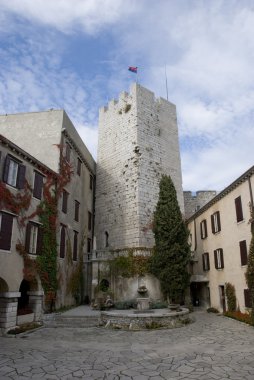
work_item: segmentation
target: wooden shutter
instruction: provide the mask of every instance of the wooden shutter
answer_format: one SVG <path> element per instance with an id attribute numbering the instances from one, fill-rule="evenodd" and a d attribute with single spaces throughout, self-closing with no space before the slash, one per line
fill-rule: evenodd
<path id="1" fill-rule="evenodd" d="M 251 302 L 251 293 L 249 289 L 244 289 L 244 295 L 245 303 L 245 307 L 250 308 L 252 307 Z"/>
<path id="2" fill-rule="evenodd" d="M 7 155 L 5 159 L 5 161 L 3 173 L 3 182 L 7 183 L 9 170 L 10 165 L 10 161 L 11 161 L 10 157 Z"/>
<path id="3" fill-rule="evenodd" d="M 64 258 L 65 256 L 65 239 L 66 241 L 65 234 L 65 226 L 61 226 L 60 244 L 60 258 Z"/>
<path id="4" fill-rule="evenodd" d="M 40 173 L 36 172 L 34 172 L 34 181 L 33 196 L 38 199 L 41 199 L 42 195 L 43 181 L 43 177 Z"/>
<path id="5" fill-rule="evenodd" d="M 1 221 L 0 240 L 0 249 L 7 250 L 9 251 L 11 248 L 12 231 L 13 223 L 13 216 L 7 213 L 2 213 L 1 216 Z"/>
<path id="6" fill-rule="evenodd" d="M 75 200 L 75 221 L 77 221 L 78 223 L 79 219 L 79 205 L 80 205 L 78 201 Z"/>
<path id="7" fill-rule="evenodd" d="M 218 269 L 218 261 L 217 254 L 217 250 L 214 251 L 214 256 L 215 268 Z"/>
<path id="8" fill-rule="evenodd" d="M 78 240 L 78 232 L 76 231 L 74 231 L 74 237 L 73 252 L 73 261 L 77 261 L 77 256 Z"/>
<path id="9" fill-rule="evenodd" d="M 43 242 L 43 230 L 42 226 L 38 225 L 37 239 L 36 252 L 37 255 L 41 255 L 42 254 Z"/>
<path id="10" fill-rule="evenodd" d="M 235 199 L 235 204 L 236 214 L 237 222 L 239 222 L 243 220 L 243 214 L 242 207 L 241 196 L 240 196 Z"/>
<path id="11" fill-rule="evenodd" d="M 207 270 L 210 270 L 210 266 L 209 253 L 206 253 L 207 259 Z"/>
<path id="12" fill-rule="evenodd" d="M 92 191 L 93 187 L 93 177 L 94 176 L 90 175 L 90 188 Z"/>
<path id="13" fill-rule="evenodd" d="M 20 164 L 19 164 L 18 168 L 17 183 L 17 188 L 19 189 L 23 189 L 25 185 L 25 179 L 26 167 L 24 165 Z"/>
<path id="14" fill-rule="evenodd" d="M 207 222 L 208 221 L 204 220 L 204 224 L 205 238 L 206 238 L 208 234 L 207 233 Z"/>
<path id="15" fill-rule="evenodd" d="M 218 231 L 217 232 L 221 231 L 221 226 L 220 217 L 220 213 L 218 210 L 216 213 L 217 219 Z"/>
<path id="16" fill-rule="evenodd" d="M 212 232 L 214 235 L 215 231 L 214 216 L 214 215 L 215 214 L 211 215 L 211 222 Z"/>
<path id="17" fill-rule="evenodd" d="M 242 267 L 243 265 L 247 265 L 248 258 L 247 247 L 246 240 L 242 241 L 240 241 L 239 243 L 240 249 L 241 263 Z"/>
<path id="18" fill-rule="evenodd" d="M 221 269 L 224 268 L 224 260 L 223 253 L 223 249 L 219 249 L 221 262 Z"/>
<path id="19" fill-rule="evenodd" d="M 30 249 L 30 245 L 31 233 L 32 224 L 29 222 L 28 221 L 26 229 L 26 233 L 25 248 L 27 253 L 29 253 Z"/>
<path id="20" fill-rule="evenodd" d="M 91 251 L 91 240 L 89 237 L 87 240 L 87 252 L 90 253 Z"/>
<path id="21" fill-rule="evenodd" d="M 64 190 L 63 189 L 62 200 L 62 212 L 67 213 L 67 209 L 68 197 L 68 193 Z"/>

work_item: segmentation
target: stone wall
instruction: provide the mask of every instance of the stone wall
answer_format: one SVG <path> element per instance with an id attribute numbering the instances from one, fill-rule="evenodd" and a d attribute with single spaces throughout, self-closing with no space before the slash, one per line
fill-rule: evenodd
<path id="1" fill-rule="evenodd" d="M 122 93 L 118 101 L 111 101 L 108 106 L 100 110 L 97 173 L 96 204 L 95 213 L 95 232 L 97 249 L 119 249 L 127 247 L 151 247 L 155 244 L 151 226 L 153 214 L 158 199 L 159 183 L 162 174 L 171 175 L 177 191 L 178 200 L 183 213 L 184 208 L 179 148 L 175 106 L 164 99 L 155 99 L 154 94 L 140 85 L 134 84 L 131 88 L 130 94 Z M 108 248 L 107 241 L 106 232 L 108 236 Z"/>
<path id="2" fill-rule="evenodd" d="M 183 193 L 184 197 L 184 201 L 185 217 L 187 219 L 192 216 L 192 215 L 206 204 L 213 198 L 216 196 L 217 192 L 213 190 L 209 190 L 205 191 L 198 191 L 195 193 L 190 192 L 192 191 L 184 191 Z"/>

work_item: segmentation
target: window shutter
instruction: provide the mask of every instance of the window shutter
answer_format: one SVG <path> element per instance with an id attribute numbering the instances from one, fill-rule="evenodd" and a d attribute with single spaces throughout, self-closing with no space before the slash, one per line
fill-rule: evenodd
<path id="1" fill-rule="evenodd" d="M 18 169 L 17 184 L 17 188 L 19 189 L 23 189 L 25 185 L 25 175 L 26 169 L 25 165 L 19 164 Z"/>
<path id="2" fill-rule="evenodd" d="M 203 267 L 203 271 L 206 271 L 205 262 L 205 254 L 203 254 L 202 257 Z"/>
<path id="3" fill-rule="evenodd" d="M 214 251 L 214 256 L 215 268 L 218 269 L 218 261 L 217 254 L 217 250 Z"/>
<path id="4" fill-rule="evenodd" d="M 242 241 L 240 241 L 239 243 L 240 249 L 241 263 L 242 267 L 243 265 L 247 265 L 248 258 L 247 247 L 246 240 Z"/>
<path id="5" fill-rule="evenodd" d="M 29 253 L 30 249 L 30 245 L 31 233 L 31 228 L 32 226 L 30 222 L 27 223 L 26 233 L 25 248 L 27 253 Z"/>
<path id="6" fill-rule="evenodd" d="M 235 199 L 235 204 L 236 214 L 237 222 L 239 222 L 243 220 L 243 214 L 242 207 L 241 196 L 240 196 Z"/>
<path id="7" fill-rule="evenodd" d="M 79 219 L 79 205 L 80 205 L 78 201 L 75 200 L 75 216 L 74 217 L 75 221 L 77 221 L 78 223 Z"/>
<path id="8" fill-rule="evenodd" d="M 0 240 L 0 249 L 7 250 L 9 251 L 11 248 L 12 230 L 13 222 L 13 218 L 15 218 L 11 215 L 6 213 L 2 213 L 1 223 Z"/>
<path id="9" fill-rule="evenodd" d="M 224 260 L 223 253 L 223 249 L 220 249 L 219 252 L 220 252 L 221 264 L 221 268 L 224 268 Z"/>
<path id="10" fill-rule="evenodd" d="M 3 173 L 3 180 L 6 184 L 7 183 L 9 170 L 10 162 L 10 157 L 7 155 L 5 159 L 5 163 Z"/>
<path id="11" fill-rule="evenodd" d="M 205 237 L 207 237 L 208 236 L 207 231 L 207 222 L 208 221 L 204 220 L 204 227 Z"/>
<path id="12" fill-rule="evenodd" d="M 43 230 L 42 226 L 38 225 L 37 241 L 36 252 L 37 255 L 41 255 L 42 254 L 43 242 Z"/>
<path id="13" fill-rule="evenodd" d="M 211 222 L 212 232 L 214 235 L 215 231 L 214 219 L 214 215 L 211 215 Z"/>
<path id="14" fill-rule="evenodd" d="M 60 244 L 60 258 L 64 258 L 65 256 L 65 227 L 63 226 L 61 226 Z"/>
<path id="15" fill-rule="evenodd" d="M 205 254 L 207 255 L 207 270 L 210 270 L 210 266 L 209 253 Z"/>
<path id="16" fill-rule="evenodd" d="M 250 290 L 248 289 L 244 289 L 244 295 L 245 303 L 245 307 L 250 308 L 252 307 L 251 302 L 251 297 Z"/>
<path id="17" fill-rule="evenodd" d="M 217 217 L 218 231 L 221 231 L 221 227 L 220 216 L 220 212 L 218 212 L 220 211 L 216 212 Z"/>
<path id="18" fill-rule="evenodd" d="M 78 157 L 77 162 L 77 173 L 80 177 L 81 173 L 81 168 L 82 162 Z"/>
<path id="19" fill-rule="evenodd" d="M 78 232 L 76 231 L 74 231 L 74 237 L 73 252 L 73 260 L 76 261 L 77 261 L 77 254 L 78 238 Z"/>
<path id="20" fill-rule="evenodd" d="M 63 189 L 62 198 L 62 212 L 67 213 L 67 209 L 68 197 L 68 193 L 64 190 Z"/>
<path id="21" fill-rule="evenodd" d="M 34 172 L 34 183 L 33 196 L 38 199 L 41 199 L 42 195 L 43 181 L 43 177 L 40 173 Z"/>

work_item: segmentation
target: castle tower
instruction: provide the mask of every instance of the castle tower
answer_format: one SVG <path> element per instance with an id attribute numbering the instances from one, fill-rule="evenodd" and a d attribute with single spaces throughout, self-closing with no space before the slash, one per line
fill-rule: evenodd
<path id="1" fill-rule="evenodd" d="M 99 119 L 99 132 L 96 189 L 95 219 L 96 255 L 98 260 L 105 258 L 106 252 L 117 250 L 145 248 L 151 249 L 154 244 L 152 225 L 153 213 L 158 200 L 159 182 L 162 174 L 170 175 L 176 188 L 180 208 L 184 213 L 181 170 L 176 113 L 176 106 L 162 98 L 155 99 L 154 93 L 137 84 L 133 84 L 129 93 L 121 93 L 118 101 L 113 100 L 105 107 L 100 110 Z M 95 269 L 93 279 L 96 274 L 97 269 Z"/>

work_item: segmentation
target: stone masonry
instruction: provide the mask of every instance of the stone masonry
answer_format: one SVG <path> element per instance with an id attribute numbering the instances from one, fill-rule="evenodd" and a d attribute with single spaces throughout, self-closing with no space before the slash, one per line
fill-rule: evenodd
<path id="1" fill-rule="evenodd" d="M 95 225 L 96 247 L 98 252 L 105 249 L 116 249 L 145 247 L 150 248 L 155 244 L 151 227 L 154 210 L 158 199 L 159 183 L 162 174 L 167 174 L 171 176 L 176 188 L 180 208 L 184 213 L 184 203 L 183 199 L 181 170 L 176 113 L 176 106 L 162 98 L 156 99 L 153 93 L 137 84 L 133 84 L 130 93 L 122 93 L 118 101 L 113 100 L 105 107 L 100 110 L 99 121 L 99 135 L 97 173 L 96 204 L 95 209 Z"/>
<path id="2" fill-rule="evenodd" d="M 206 204 L 213 198 L 216 196 L 217 192 L 213 190 L 207 191 L 209 190 L 205 191 L 197 191 L 195 195 L 190 191 L 185 191 L 183 192 L 184 196 L 184 200 L 185 218 L 187 219 L 192 216 L 192 215 Z"/>

